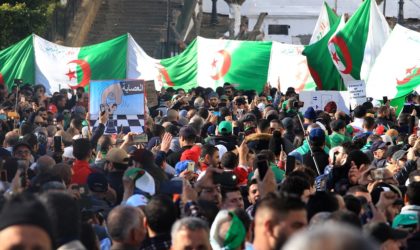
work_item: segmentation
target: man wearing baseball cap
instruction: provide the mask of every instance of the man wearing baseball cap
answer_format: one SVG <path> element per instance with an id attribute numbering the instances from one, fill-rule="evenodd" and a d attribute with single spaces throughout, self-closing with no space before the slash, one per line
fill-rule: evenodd
<path id="1" fill-rule="evenodd" d="M 387 143 L 380 140 L 373 143 L 371 147 L 371 152 L 373 153 L 374 159 L 371 164 L 373 166 L 378 167 L 376 168 L 381 168 L 385 167 L 387 162 L 386 158 L 386 154 L 388 146 Z"/>
<path id="2" fill-rule="evenodd" d="M 364 229 L 370 236 L 380 244 L 380 249 L 399 249 L 402 245 L 402 240 L 408 236 L 408 232 L 406 231 L 391 228 L 390 226 L 385 223 L 381 222 L 373 222 L 366 225 Z"/>
<path id="3" fill-rule="evenodd" d="M 125 171 L 129 165 L 130 157 L 124 149 L 118 148 L 111 148 L 108 152 L 105 158 L 105 169 L 108 170 L 107 179 L 111 187 L 116 191 L 117 197 L 117 202 L 118 204 L 122 201 L 124 190 L 122 179 Z"/>

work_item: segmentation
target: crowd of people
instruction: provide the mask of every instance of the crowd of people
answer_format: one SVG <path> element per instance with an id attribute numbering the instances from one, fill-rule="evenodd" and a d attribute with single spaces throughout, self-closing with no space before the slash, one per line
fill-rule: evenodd
<path id="1" fill-rule="evenodd" d="M 92 128 L 89 117 L 89 96 L 82 87 L 75 90 L 64 89 L 47 97 L 45 86 L 39 85 L 14 86 L 9 90 L 0 85 L 0 179 L 0 249 L 66 249 L 205 250 L 213 249 L 240 250 L 309 250 L 420 249 L 420 169 L 420 139 L 417 135 L 418 119 L 415 104 L 420 102 L 420 97 L 413 93 L 407 100 L 410 104 L 400 115 L 388 104 L 370 99 L 347 114 L 338 109 L 335 101 L 330 101 L 320 111 L 310 107 L 305 109 L 293 87 L 281 94 L 279 86 L 266 85 L 261 93 L 251 90 L 239 90 L 227 83 L 213 90 L 199 87 L 188 90 L 168 88 L 157 92 L 159 105 L 148 108 L 144 128 L 148 143 L 137 143 L 134 133 L 126 131 L 110 134 L 104 133 L 110 115 L 105 111 L 99 115 L 99 126 Z"/>

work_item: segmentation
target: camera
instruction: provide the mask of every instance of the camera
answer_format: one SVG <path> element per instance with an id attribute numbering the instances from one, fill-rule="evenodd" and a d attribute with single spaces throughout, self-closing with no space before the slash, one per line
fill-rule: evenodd
<path id="1" fill-rule="evenodd" d="M 293 108 L 302 108 L 304 106 L 304 102 L 298 101 L 294 101 L 293 104 Z"/>

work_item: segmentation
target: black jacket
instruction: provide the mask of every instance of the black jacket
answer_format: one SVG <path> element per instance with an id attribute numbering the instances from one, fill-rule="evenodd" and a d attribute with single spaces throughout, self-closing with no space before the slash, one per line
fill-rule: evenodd
<path id="1" fill-rule="evenodd" d="M 317 147 L 313 147 L 312 150 L 314 153 L 315 159 L 319 168 L 320 174 L 324 173 L 324 172 L 325 167 L 329 164 L 329 155 L 321 148 Z M 307 154 L 303 155 L 303 164 L 308 167 L 312 169 L 317 173 L 318 173 L 314 162 L 310 151 Z"/>

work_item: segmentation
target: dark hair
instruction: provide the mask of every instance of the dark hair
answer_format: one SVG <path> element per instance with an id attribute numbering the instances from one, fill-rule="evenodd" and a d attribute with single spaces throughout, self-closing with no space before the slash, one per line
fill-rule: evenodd
<path id="1" fill-rule="evenodd" d="M 408 186 L 406 194 L 410 205 L 415 205 L 420 206 L 420 182 L 413 182 L 408 185 Z"/>
<path id="2" fill-rule="evenodd" d="M 263 209 L 273 210 L 278 219 L 281 220 L 288 216 L 289 212 L 299 210 L 306 210 L 305 204 L 300 198 L 283 193 L 279 194 L 275 193 L 271 193 L 263 198 L 257 205 L 256 211 Z"/>
<path id="3" fill-rule="evenodd" d="M 251 225 L 251 220 L 249 216 L 244 209 L 237 208 L 233 211 L 241 221 L 243 224 L 245 228 L 245 230 L 247 233 Z"/>
<path id="4" fill-rule="evenodd" d="M 71 240 L 79 238 L 81 233 L 81 215 L 79 207 L 78 202 L 72 198 L 69 194 L 61 191 L 51 191 L 41 195 L 41 200 L 44 204 L 46 208 L 52 223 L 54 236 L 56 242 L 60 245 L 64 244 Z"/>
<path id="5" fill-rule="evenodd" d="M 359 150 L 355 150 L 351 152 L 348 155 L 346 163 L 350 166 L 349 163 L 350 165 L 352 161 L 355 163 L 358 168 L 363 164 L 367 164 L 367 166 L 371 162 L 369 158 L 366 154 Z"/>
<path id="6" fill-rule="evenodd" d="M 207 155 L 213 156 L 213 155 L 217 150 L 218 152 L 218 148 L 214 146 L 209 144 L 204 144 L 206 145 L 203 145 L 201 149 L 201 153 L 200 158 L 204 158 Z"/>
<path id="7" fill-rule="evenodd" d="M 295 196 L 300 198 L 303 194 L 305 189 L 310 189 L 311 185 L 310 185 L 309 181 L 308 181 L 302 177 L 298 176 L 294 176 L 290 177 L 287 177 L 283 182 L 280 187 L 280 192 L 282 192 L 295 195 Z"/>
<path id="8" fill-rule="evenodd" d="M 275 156 L 273 152 L 267 149 L 263 149 L 265 150 L 261 150 L 258 154 L 258 160 L 263 159 L 265 159 L 270 162 L 275 162 Z"/>
<path id="9" fill-rule="evenodd" d="M 357 118 L 363 118 L 365 116 L 367 111 L 366 110 L 363 106 L 357 106 L 354 110 L 354 117 Z"/>
<path id="10" fill-rule="evenodd" d="M 360 230 L 362 229 L 362 225 L 360 219 L 354 212 L 350 211 L 342 210 L 338 210 L 340 211 L 336 211 L 331 214 L 329 219 L 339 223 L 342 223 L 347 224 L 356 228 Z"/>
<path id="11" fill-rule="evenodd" d="M 356 214 L 357 215 L 359 215 L 361 211 L 362 205 L 359 199 L 352 195 L 346 195 L 343 197 L 347 210 L 348 210 Z"/>
<path id="12" fill-rule="evenodd" d="M 99 150 L 102 152 L 108 152 L 109 147 L 112 146 L 112 137 L 109 135 L 102 135 L 99 139 L 97 143 L 100 148 Z M 99 153 L 98 151 L 97 153 Z"/>
<path id="13" fill-rule="evenodd" d="M 171 134 L 173 136 L 177 136 L 179 132 L 179 128 L 175 125 L 171 124 L 169 125 L 165 128 L 165 132 L 167 132 Z"/>
<path id="14" fill-rule="evenodd" d="M 221 163 L 222 167 L 232 170 L 236 167 L 238 166 L 238 162 L 239 160 L 237 155 L 231 151 L 228 151 L 223 155 L 221 159 Z"/>
<path id="15" fill-rule="evenodd" d="M 321 191 L 317 191 L 309 197 L 307 205 L 308 215 L 308 220 L 309 220 L 316 214 L 320 212 L 333 212 L 339 209 L 339 206 L 337 198 L 332 193 Z"/>
<path id="16" fill-rule="evenodd" d="M 224 202 L 227 197 L 227 193 L 236 192 L 240 192 L 240 191 L 239 187 L 233 186 L 222 186 L 221 189 L 222 202 Z"/>
<path id="17" fill-rule="evenodd" d="M 38 89 L 43 89 L 45 93 L 46 89 L 45 86 L 42 85 L 42 84 L 38 84 L 33 87 L 35 93 Z"/>
<path id="18" fill-rule="evenodd" d="M 353 186 L 348 189 L 347 194 L 355 194 L 357 192 L 369 193 L 368 189 L 365 186 L 361 185 L 355 185 L 357 186 Z"/>
<path id="19" fill-rule="evenodd" d="M 308 181 L 311 186 L 313 186 L 315 182 L 315 178 L 317 177 L 317 173 L 312 169 L 308 167 L 298 167 L 300 168 L 296 168 L 294 172 L 289 173 L 288 177 L 296 176 L 301 177 Z"/>
<path id="20" fill-rule="evenodd" d="M 21 136 L 25 136 L 27 134 L 31 134 L 33 131 L 33 125 L 30 123 L 25 122 L 21 124 L 19 130 L 20 130 L 20 134 Z"/>
<path id="21" fill-rule="evenodd" d="M 269 128 L 270 126 L 270 121 L 266 119 L 261 119 L 258 121 L 258 125 L 257 126 L 260 131 L 263 131 Z"/>
<path id="22" fill-rule="evenodd" d="M 204 108 L 199 108 L 198 113 L 198 115 L 204 119 L 207 119 L 209 115 L 209 113 L 208 109 Z"/>
<path id="23" fill-rule="evenodd" d="M 75 158 L 79 160 L 83 160 L 87 158 L 90 155 L 91 151 L 91 147 L 90 142 L 89 140 L 85 138 L 81 138 L 73 141 L 73 154 Z"/>
<path id="24" fill-rule="evenodd" d="M 163 126 L 156 124 L 154 124 L 151 129 L 151 134 L 152 132 L 153 136 L 156 136 L 161 137 L 165 132 L 165 128 Z"/>
<path id="25" fill-rule="evenodd" d="M 92 224 L 84 223 L 81 226 L 81 231 L 82 231 L 80 239 L 81 243 L 86 247 L 86 249 L 96 250 L 100 250 L 99 249 L 96 243 L 96 239 L 97 235 L 96 235 Z"/>
<path id="26" fill-rule="evenodd" d="M 370 117 L 364 117 L 363 123 L 363 127 L 366 127 L 368 129 L 373 129 L 375 125 L 375 121 L 374 118 Z"/>
<path id="27" fill-rule="evenodd" d="M 81 132 L 83 126 L 82 124 L 83 120 L 82 119 L 78 117 L 74 117 L 71 121 L 71 125 L 75 128 L 79 130 Z"/>
<path id="28" fill-rule="evenodd" d="M 151 198 L 149 202 L 144 208 L 144 212 L 147 219 L 147 223 L 150 228 L 157 234 L 168 233 L 170 232 L 172 226 L 177 219 L 178 214 L 177 213 L 177 209 L 175 205 L 170 198 L 164 195 L 156 195 Z"/>
<path id="29" fill-rule="evenodd" d="M 275 154 L 275 155 L 279 155 L 283 145 L 283 150 L 285 149 L 283 139 L 281 135 L 280 131 L 274 131 L 271 138 L 269 142 L 269 150 Z M 271 122 L 277 121 L 280 125 L 282 123 L 277 120 L 272 120 Z"/>

